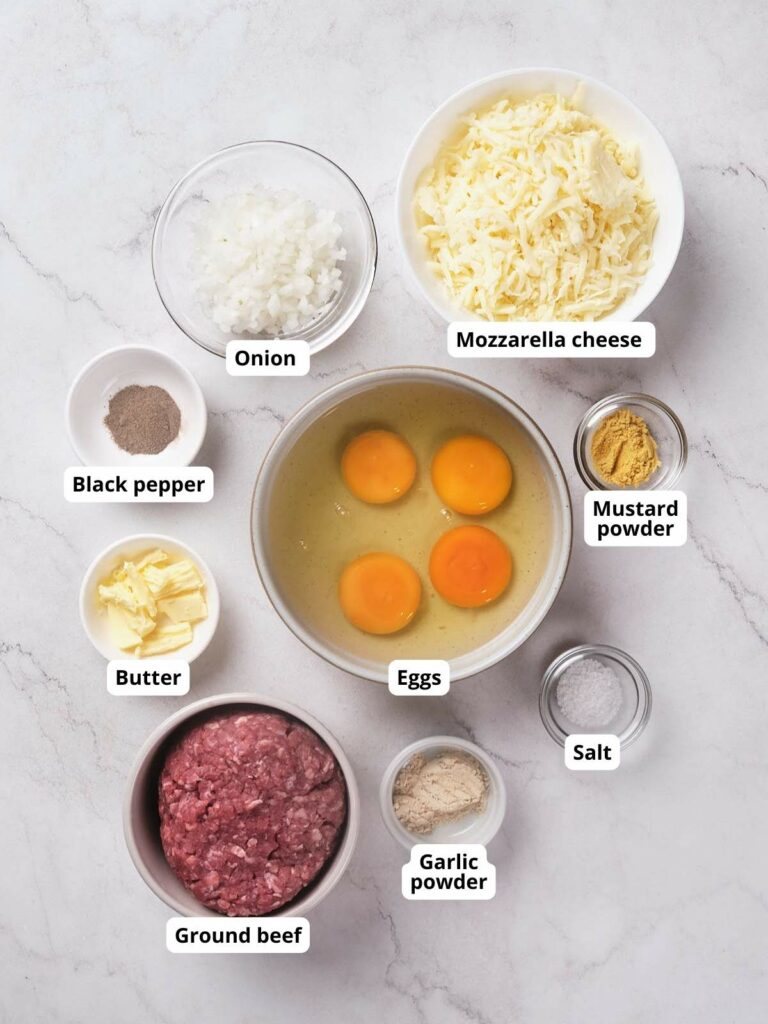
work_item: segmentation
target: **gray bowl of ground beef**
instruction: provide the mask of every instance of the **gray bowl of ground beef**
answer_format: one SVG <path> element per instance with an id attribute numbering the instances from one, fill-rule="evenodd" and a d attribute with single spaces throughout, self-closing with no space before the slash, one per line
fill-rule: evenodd
<path id="1" fill-rule="evenodd" d="M 304 915 L 333 889 L 349 863 L 357 837 L 359 821 L 359 799 L 355 778 L 344 752 L 327 729 L 299 708 L 277 699 L 246 694 L 231 694 L 199 700 L 178 712 L 156 729 L 139 752 L 130 777 L 124 810 L 125 835 L 131 858 L 147 884 L 171 909 L 185 916 L 226 915 L 231 916 Z"/>

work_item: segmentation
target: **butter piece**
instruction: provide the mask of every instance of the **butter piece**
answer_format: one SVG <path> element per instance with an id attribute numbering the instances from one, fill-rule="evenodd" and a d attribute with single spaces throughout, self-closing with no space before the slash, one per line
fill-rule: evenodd
<path id="1" fill-rule="evenodd" d="M 203 581 L 196 567 L 186 558 L 162 568 L 155 565 L 147 566 L 143 573 L 152 594 L 157 598 L 170 597 L 191 590 L 203 588 Z"/>
<path id="2" fill-rule="evenodd" d="M 154 549 L 142 557 L 136 564 L 136 568 L 141 572 L 149 565 L 167 562 L 169 558 L 168 554 L 161 549 Z"/>
<path id="3" fill-rule="evenodd" d="M 121 607 L 130 612 L 134 612 L 138 610 L 138 603 L 131 587 L 123 578 L 115 579 L 115 583 L 99 585 L 98 592 L 100 600 L 105 604 L 112 604 L 116 606 Z"/>
<path id="4" fill-rule="evenodd" d="M 156 616 L 157 610 L 155 601 L 145 580 L 138 570 L 137 566 L 130 562 L 126 562 L 124 567 L 126 575 L 126 580 L 129 584 L 133 593 L 139 609 L 144 610 L 153 618 Z"/>
<path id="5" fill-rule="evenodd" d="M 115 646 L 138 657 L 145 657 L 167 653 L 189 644 L 193 637 L 192 623 L 206 619 L 208 611 L 203 592 L 204 581 L 197 567 L 188 559 L 182 558 L 174 562 L 162 549 L 153 549 L 135 561 L 124 561 L 97 589 L 99 600 L 106 608 L 111 635 Z"/>
<path id="6" fill-rule="evenodd" d="M 108 604 L 107 611 L 112 641 L 122 650 L 130 650 L 140 644 L 142 638 L 138 633 L 131 629 L 126 620 L 125 610 L 114 604 Z"/>
<path id="7" fill-rule="evenodd" d="M 174 623 L 191 623 L 207 618 L 207 605 L 200 591 L 190 592 L 169 598 L 162 598 L 157 601 L 158 610 L 165 615 Z"/>
<path id="8" fill-rule="evenodd" d="M 148 609 L 139 609 L 135 612 L 129 612 L 124 609 L 121 609 L 125 621 L 128 628 L 138 634 L 140 638 L 149 635 L 156 627 L 156 622 L 153 616 L 149 614 Z"/>
<path id="9" fill-rule="evenodd" d="M 192 626 L 188 623 L 175 624 L 171 623 L 166 625 L 158 626 L 151 635 L 142 641 L 138 652 L 140 657 L 148 657 L 166 653 L 187 645 L 193 638 Z"/>

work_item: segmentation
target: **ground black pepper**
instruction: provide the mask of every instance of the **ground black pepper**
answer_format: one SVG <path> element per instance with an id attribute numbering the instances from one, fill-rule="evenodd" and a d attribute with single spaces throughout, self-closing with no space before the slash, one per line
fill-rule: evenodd
<path id="1" fill-rule="evenodd" d="M 108 413 L 104 421 L 117 445 L 123 450 L 131 454 L 156 454 L 161 452 L 178 436 L 181 418 L 179 409 L 172 397 L 163 388 L 156 386 L 130 385 L 120 390 L 110 398 Z"/>

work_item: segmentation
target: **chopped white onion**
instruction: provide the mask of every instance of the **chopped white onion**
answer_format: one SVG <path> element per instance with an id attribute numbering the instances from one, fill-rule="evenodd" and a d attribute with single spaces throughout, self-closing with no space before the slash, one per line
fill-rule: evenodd
<path id="1" fill-rule="evenodd" d="M 259 185 L 246 193 L 234 194 L 211 203 L 197 228 L 197 249 L 194 260 L 196 290 L 207 313 L 221 330 L 228 333 L 284 335 L 299 331 L 324 311 L 341 287 L 342 275 L 337 263 L 345 259 L 346 251 L 338 244 L 342 231 L 333 211 L 317 208 L 310 202 L 289 191 L 275 191 Z"/>

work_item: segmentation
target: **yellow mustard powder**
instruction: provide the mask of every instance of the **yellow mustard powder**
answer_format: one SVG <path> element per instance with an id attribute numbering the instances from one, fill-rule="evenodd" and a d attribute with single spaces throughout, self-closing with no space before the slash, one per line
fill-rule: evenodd
<path id="1" fill-rule="evenodd" d="M 596 469 L 607 482 L 622 487 L 635 487 L 645 482 L 660 465 L 656 443 L 644 419 L 625 408 L 621 408 L 608 416 L 601 422 L 594 434 L 591 443 L 591 456 Z"/>

